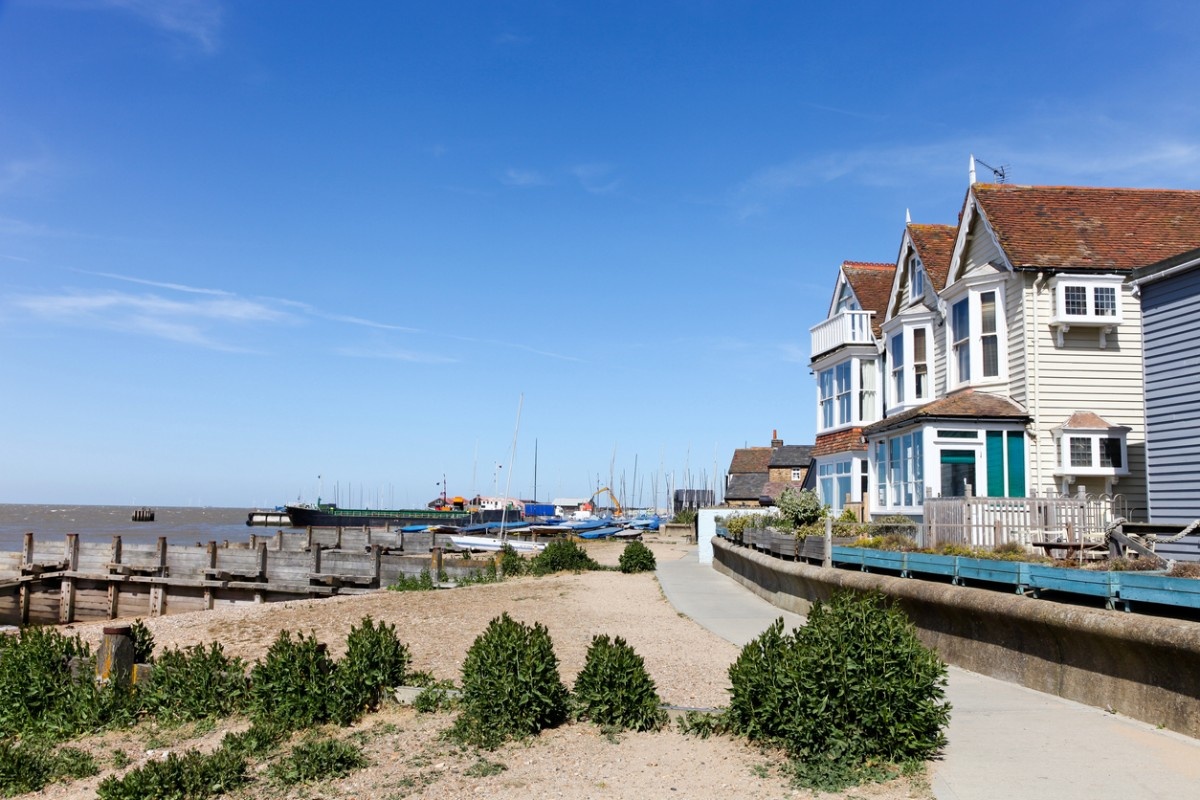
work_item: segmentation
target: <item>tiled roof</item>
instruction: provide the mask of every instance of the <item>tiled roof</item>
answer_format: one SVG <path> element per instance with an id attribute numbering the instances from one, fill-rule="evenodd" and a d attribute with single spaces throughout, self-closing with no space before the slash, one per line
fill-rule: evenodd
<path id="1" fill-rule="evenodd" d="M 726 500 L 756 500 L 762 496 L 767 482 L 767 473 L 756 473 L 730 474 L 725 493 Z"/>
<path id="2" fill-rule="evenodd" d="M 846 452 L 863 451 L 867 449 L 866 445 L 862 440 L 862 429 L 857 427 L 831 433 L 818 435 L 816 441 L 813 452 L 814 457 Z"/>
<path id="3" fill-rule="evenodd" d="M 970 389 L 963 389 L 914 409 L 909 410 L 870 425 L 863 429 L 864 435 L 869 436 L 900 427 L 910 423 L 936 419 L 963 419 L 968 420 L 987 419 L 994 420 L 999 419 L 1015 421 L 1030 419 L 1025 410 L 1007 398 Z"/>
<path id="4" fill-rule="evenodd" d="M 803 482 L 799 481 L 769 481 L 763 485 L 762 496 L 770 497 L 772 501 L 777 501 L 784 490 L 790 488 L 799 491 L 803 486 Z"/>
<path id="5" fill-rule="evenodd" d="M 1087 411 L 1077 411 L 1060 427 L 1070 430 L 1105 430 L 1122 427 L 1113 424 L 1105 420 L 1093 412 Z"/>
<path id="6" fill-rule="evenodd" d="M 922 263 L 935 291 L 940 292 L 945 287 L 958 229 L 950 225 L 937 225 L 908 223 L 907 229 Z"/>
<path id="7" fill-rule="evenodd" d="M 761 473 L 765 476 L 768 471 L 773 451 L 771 447 L 736 448 L 729 469 L 729 474 L 754 473 Z"/>
<path id="8" fill-rule="evenodd" d="M 801 467 L 806 466 L 811 462 L 813 447 L 808 445 L 785 445 L 775 449 L 769 463 L 769 467 Z"/>
<path id="9" fill-rule="evenodd" d="M 1054 267 L 1103 270 L 1129 270 L 1148 265 L 1200 246 L 1200 191 L 976 184 L 971 190 L 1014 267 Z"/>
<path id="10" fill-rule="evenodd" d="M 876 337 L 880 336 L 880 328 L 891 293 L 895 264 L 871 262 L 861 262 L 845 261 L 842 265 L 842 270 L 863 310 L 876 312 L 872 318 L 872 327 Z"/>

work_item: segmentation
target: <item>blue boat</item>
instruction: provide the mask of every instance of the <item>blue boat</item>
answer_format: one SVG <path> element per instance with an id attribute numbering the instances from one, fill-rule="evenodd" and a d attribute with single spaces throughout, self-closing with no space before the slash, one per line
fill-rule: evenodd
<path id="1" fill-rule="evenodd" d="M 624 529 L 622 525 L 614 525 L 608 524 L 582 531 L 576 531 L 575 535 L 582 539 L 590 540 L 607 538 Z"/>

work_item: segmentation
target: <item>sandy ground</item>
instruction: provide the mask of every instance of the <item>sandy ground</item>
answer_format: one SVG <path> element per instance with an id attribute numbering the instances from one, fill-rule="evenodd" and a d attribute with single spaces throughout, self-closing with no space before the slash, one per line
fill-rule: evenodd
<path id="1" fill-rule="evenodd" d="M 663 700 L 672 705 L 708 708 L 728 703 L 728 669 L 738 649 L 676 612 L 664 597 L 654 576 L 599 572 L 506 580 L 502 583 L 431 592 L 390 592 L 224 609 L 143 620 L 154 635 L 157 649 L 218 641 L 228 653 L 252 662 L 262 657 L 281 629 L 314 634 L 340 657 L 348 631 L 366 615 L 393 625 L 413 656 L 412 668 L 457 682 L 466 651 L 492 618 L 504 611 L 526 623 L 540 622 L 550 631 L 564 683 L 572 686 L 594 635 L 621 636 L 642 656 Z M 350 737 L 363 746 L 372 764 L 342 779 L 286 789 L 263 779 L 236 796 L 250 798 L 568 798 L 752 798 L 811 797 L 809 792 L 793 789 L 776 767 L 781 758 L 732 739 L 686 737 L 675 731 L 607 736 L 590 724 L 573 723 L 491 753 L 456 747 L 438 736 L 454 719 L 450 714 L 421 714 L 393 704 L 350 728 L 330 728 L 322 733 L 341 738 Z M 39 798 L 93 798 L 100 779 L 113 772 L 118 750 L 132 762 L 127 769 L 170 750 L 214 747 L 226 731 L 245 728 L 243 720 L 219 724 L 214 731 L 188 727 L 164 731 L 149 720 L 129 731 L 115 732 L 76 743 L 92 752 L 103 769 L 97 778 L 46 788 Z M 845 796 L 881 800 L 931 797 L 925 778 L 857 788 Z M 660 560 L 681 557 L 687 548 L 681 541 L 647 541 Z M 613 541 L 588 545 L 600 563 L 616 564 L 622 545 Z M 104 622 L 69 626 L 97 646 Z"/>

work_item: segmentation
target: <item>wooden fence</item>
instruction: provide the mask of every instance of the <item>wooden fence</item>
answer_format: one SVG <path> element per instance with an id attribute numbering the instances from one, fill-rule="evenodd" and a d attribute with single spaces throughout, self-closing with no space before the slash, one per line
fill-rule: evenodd
<path id="1" fill-rule="evenodd" d="M 1079 494 L 1071 496 L 1013 498 L 987 497 L 957 497 L 925 498 L 924 503 L 924 547 L 936 547 L 950 543 L 974 546 L 993 547 L 1010 541 L 1024 545 L 1059 542 L 1077 549 L 1094 542 L 1102 544 L 1106 527 L 1116 518 L 1118 501 L 1113 498 Z"/>
<path id="2" fill-rule="evenodd" d="M 311 528 L 297 534 L 280 531 L 272 536 L 252 535 L 246 543 L 175 545 L 160 537 L 156 544 L 126 544 L 116 535 L 110 543 L 80 542 L 78 534 L 67 534 L 64 540 L 37 540 L 33 533 L 26 533 L 21 552 L 0 552 L 0 624 L 51 624 L 143 616 L 148 617 L 240 604 L 269 602 L 376 590 L 439 563 L 450 578 L 472 573 L 487 564 L 481 560 L 440 559 L 441 549 L 453 547 L 447 533 Z"/>

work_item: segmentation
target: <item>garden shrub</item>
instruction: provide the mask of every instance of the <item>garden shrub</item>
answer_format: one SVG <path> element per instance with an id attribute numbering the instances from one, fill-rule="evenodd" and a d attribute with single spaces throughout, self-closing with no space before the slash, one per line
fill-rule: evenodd
<path id="1" fill-rule="evenodd" d="M 268 774 L 273 780 L 285 786 L 343 776 L 356 769 L 366 766 L 368 762 L 361 748 L 351 743 L 334 739 L 309 739 L 295 746 L 289 755 L 270 767 Z"/>
<path id="2" fill-rule="evenodd" d="M 950 706 L 944 699 L 947 667 L 917 637 L 913 626 L 901 612 L 877 594 L 838 593 L 827 603 L 814 603 L 805 626 L 785 635 L 780 619 L 744 649 L 729 671 L 732 684 L 728 721 L 733 730 L 757 741 L 778 745 L 809 766 L 798 770 L 798 777 L 817 775 L 823 787 L 837 783 L 839 773 L 849 784 L 873 773 L 862 771 L 869 764 L 923 761 L 935 755 L 946 743 L 943 729 L 948 722 Z"/>
<path id="3" fill-rule="evenodd" d="M 548 544 L 545 549 L 535 555 L 530 561 L 530 571 L 535 575 L 544 575 L 564 571 L 579 572 L 600 569 L 600 565 L 576 542 L 568 540 L 556 540 Z"/>
<path id="4" fill-rule="evenodd" d="M 139 617 L 130 626 L 130 634 L 133 646 L 135 663 L 149 664 L 154 662 L 154 653 L 155 643 L 153 635 Z"/>
<path id="5" fill-rule="evenodd" d="M 799 527 L 823 520 L 827 514 L 827 510 L 816 493 L 808 489 L 797 490 L 791 487 L 783 489 L 776 503 L 781 515 L 791 522 L 790 527 Z"/>
<path id="6" fill-rule="evenodd" d="M 197 800 L 229 792 L 247 782 L 247 763 L 244 757 L 224 748 L 220 748 L 207 756 L 194 749 L 186 751 L 182 755 L 172 752 L 163 760 L 152 760 L 122 777 L 110 776 L 101 782 L 97 791 L 98 800 L 144 800 L 148 798 L 171 798 L 175 800 Z"/>
<path id="7" fill-rule="evenodd" d="M 654 571 L 656 567 L 656 559 L 650 548 L 640 541 L 631 541 L 625 547 L 619 559 L 619 568 L 622 573 L 635 573 L 647 571 Z"/>
<path id="8" fill-rule="evenodd" d="M 644 660 L 620 636 L 612 640 L 606 635 L 599 635 L 593 638 L 586 655 L 585 666 L 576 679 L 573 696 L 579 715 L 601 726 L 614 726 L 622 730 L 648 731 L 660 728 L 666 719 L 656 688 L 645 667 Z"/>
<path id="9" fill-rule="evenodd" d="M 695 524 L 698 514 L 695 509 L 688 508 L 682 509 L 675 514 L 671 521 L 674 524 L 678 524 L 691 525 Z"/>
<path id="10" fill-rule="evenodd" d="M 50 783 L 62 780 L 70 780 L 88 777 L 97 774 L 99 770 L 92 756 L 78 749 L 68 747 L 55 751 L 44 745 L 22 742 L 0 741 L 0 796 L 8 797 L 40 790 Z"/>
<path id="11" fill-rule="evenodd" d="M 531 627 L 512 619 L 506 612 L 494 619 L 469 649 L 462 667 L 461 713 L 450 733 L 453 738 L 481 747 L 494 748 L 507 739 L 533 735 L 545 728 L 554 727 L 566 720 L 568 711 L 568 692 L 559 675 L 558 664 L 547 629 L 537 622 Z"/>
<path id="12" fill-rule="evenodd" d="M 428 569 L 424 569 L 416 576 L 400 575 L 395 582 L 389 585 L 388 589 L 394 591 L 431 591 L 435 589 L 435 583 Z"/>
<path id="13" fill-rule="evenodd" d="M 385 690 L 404 684 L 411 659 L 407 646 L 400 641 L 394 628 L 381 621 L 377 626 L 368 615 L 362 619 L 359 625 L 352 628 L 347 638 L 347 652 L 337 666 L 334 690 L 339 694 L 334 710 L 339 722 L 346 724 L 356 719 L 363 710 L 377 710 Z"/>
<path id="14" fill-rule="evenodd" d="M 281 631 L 263 659 L 252 668 L 250 679 L 250 710 L 252 719 L 278 723 L 289 729 L 307 728 L 334 718 L 336 710 L 333 681 L 336 665 L 326 651 L 326 647 L 311 636 L 300 634 L 294 639 L 288 631 Z"/>
<path id="15" fill-rule="evenodd" d="M 273 752 L 289 734 L 289 730 L 277 722 L 259 720 L 253 723 L 251 727 L 239 733 L 226 734 L 221 743 L 221 748 L 233 754 L 251 758 L 261 758 Z"/>
<path id="16" fill-rule="evenodd" d="M 144 710 L 155 715 L 158 720 L 168 724 L 227 716 L 240 712 L 244 707 L 248 696 L 245 663 L 239 658 L 230 658 L 225 655 L 221 645 L 214 642 L 207 648 L 199 644 L 182 649 L 168 649 L 161 653 L 148 682 L 140 691 Z"/>

